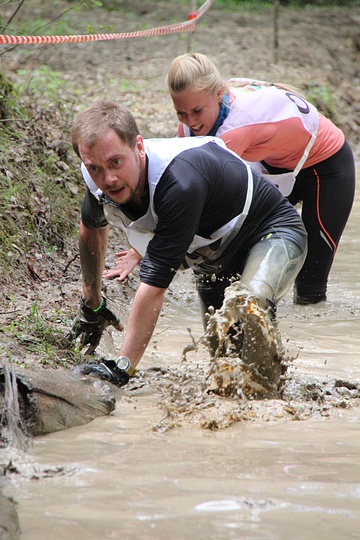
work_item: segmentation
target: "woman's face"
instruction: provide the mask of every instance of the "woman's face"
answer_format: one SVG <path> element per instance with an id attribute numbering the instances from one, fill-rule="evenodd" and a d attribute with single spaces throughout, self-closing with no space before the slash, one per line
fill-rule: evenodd
<path id="1" fill-rule="evenodd" d="M 174 107 L 179 120 L 191 129 L 195 136 L 206 136 L 210 131 L 217 119 L 221 100 L 221 90 L 214 94 L 209 93 L 204 90 L 194 90 L 190 89 L 171 96 L 173 101 Z"/>

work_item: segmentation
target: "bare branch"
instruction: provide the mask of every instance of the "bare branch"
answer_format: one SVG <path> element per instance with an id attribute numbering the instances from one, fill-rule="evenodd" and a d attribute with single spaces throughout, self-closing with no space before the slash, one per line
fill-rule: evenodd
<path id="1" fill-rule="evenodd" d="M 19 4 L 12 15 L 10 17 L 6 24 L 2 27 L 1 32 L 3 33 L 7 29 L 11 22 L 17 14 L 23 5 L 25 1 L 26 0 L 21 0 Z"/>
<path id="2" fill-rule="evenodd" d="M 79 6 L 81 6 L 81 1 L 73 6 L 67 9 L 63 12 L 58 15 L 48 22 L 32 30 L 31 34 L 29 35 L 32 35 L 42 29 L 48 27 L 57 20 L 60 19 L 69 12 L 75 9 Z M 26 0 L 21 0 L 20 4 L 15 11 L 6 24 L 3 28 L 2 33 L 6 30 L 16 14 L 17 14 L 25 1 Z M 0 51 L 0 56 L 14 49 L 20 45 L 17 44 L 13 46 L 6 49 L 1 52 Z"/>

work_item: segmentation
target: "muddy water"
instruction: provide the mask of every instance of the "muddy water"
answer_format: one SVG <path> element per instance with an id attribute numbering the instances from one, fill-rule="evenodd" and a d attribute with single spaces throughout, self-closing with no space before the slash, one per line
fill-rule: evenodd
<path id="1" fill-rule="evenodd" d="M 261 414 L 250 421 L 236 422 L 226 429 L 216 430 L 202 429 L 190 422 L 166 431 L 156 429 L 165 413 L 158 403 L 160 397 L 148 388 L 134 396 L 122 395 L 113 414 L 84 426 L 36 439 L 27 454 L 13 456 L 21 475 L 12 474 L 6 493 L 17 500 L 23 540 L 86 540 L 90 539 L 179 540 L 217 539 L 332 540 L 360 538 L 360 408 L 358 402 L 349 407 L 340 400 L 337 406 L 312 411 L 309 403 L 306 416 L 278 413 L 271 400 L 262 404 Z M 280 328 L 290 350 L 299 353 L 292 367 L 293 373 L 308 380 L 327 381 L 336 378 L 360 383 L 360 240 L 360 197 L 358 192 L 353 212 L 340 246 L 329 284 L 328 302 L 324 305 L 307 307 L 293 306 L 290 294 L 279 306 Z M 181 360 L 181 349 L 190 341 L 187 326 L 197 338 L 201 331 L 191 293 L 184 292 L 184 282 L 180 280 L 178 297 L 169 300 L 159 323 L 154 340 L 143 361 L 143 369 L 154 365 L 187 367 Z M 201 350 L 195 360 L 207 362 L 205 352 Z M 189 366 L 194 359 L 190 351 L 186 357 Z"/>

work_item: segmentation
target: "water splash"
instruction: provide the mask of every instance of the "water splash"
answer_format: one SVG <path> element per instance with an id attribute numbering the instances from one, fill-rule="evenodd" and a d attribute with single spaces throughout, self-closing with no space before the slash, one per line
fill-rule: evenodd
<path id="1" fill-rule="evenodd" d="M 225 291 L 224 301 L 221 308 L 209 314 L 204 343 L 208 346 L 212 358 L 209 377 L 210 381 L 208 391 L 228 396 L 236 395 L 257 398 L 273 398 L 278 396 L 283 381 L 287 366 L 286 356 L 277 324 L 270 310 L 261 308 L 258 301 L 241 283 L 236 281 L 231 284 Z"/>

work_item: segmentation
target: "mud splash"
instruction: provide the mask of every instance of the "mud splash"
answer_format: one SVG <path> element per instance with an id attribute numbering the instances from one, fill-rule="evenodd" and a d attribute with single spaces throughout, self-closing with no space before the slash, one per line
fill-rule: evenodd
<path id="1" fill-rule="evenodd" d="M 209 390 L 227 396 L 244 394 L 250 398 L 278 397 L 283 380 L 283 376 L 287 368 L 285 352 L 278 327 L 271 309 L 264 310 L 259 305 L 258 300 L 247 291 L 239 281 L 234 281 L 226 290 L 222 307 L 210 314 L 204 339 L 213 354 L 211 364 Z"/>
<path id="2" fill-rule="evenodd" d="M 159 421 L 152 423 L 152 429 L 157 432 L 166 432 L 174 428 L 183 428 L 190 426 L 201 429 L 218 430 L 225 429 L 239 422 L 248 422 L 258 424 L 262 422 L 280 423 L 291 420 L 300 421 L 312 418 L 326 418 L 341 415 L 344 410 L 360 406 L 360 386 L 358 382 L 339 379 L 325 380 L 318 377 L 295 373 L 294 366 L 290 364 L 282 383 L 282 389 L 277 398 L 256 399 L 246 396 L 244 392 L 235 391 L 231 396 L 209 390 L 209 364 L 185 361 L 185 366 L 167 368 L 155 367 L 139 372 L 126 388 L 125 395 L 129 398 L 146 399 L 154 393 L 157 397 L 157 403 L 164 414 Z"/>
<path id="3" fill-rule="evenodd" d="M 341 372 L 312 369 L 314 359 L 310 365 L 310 371 L 299 361 L 306 358 L 306 349 L 295 347 L 289 336 L 292 324 L 296 325 L 298 339 L 312 332 L 306 312 L 293 306 L 291 298 L 283 300 L 282 309 L 290 310 L 286 325 L 280 316 L 280 327 L 289 326 L 281 335 L 271 313 L 260 308 L 249 295 L 244 298 L 245 292 L 237 281 L 227 290 L 223 308 L 210 314 L 207 332 L 202 334 L 200 325 L 196 322 L 198 315 L 193 314 L 187 319 L 189 324 L 194 324 L 193 328 L 188 327 L 189 343 L 184 347 L 186 337 L 185 330 L 176 334 L 176 344 L 183 346 L 182 356 L 172 357 L 173 346 L 169 346 L 169 339 L 174 339 L 175 334 L 159 333 L 156 345 L 149 353 L 137 374 L 123 390 L 128 398 L 148 399 L 155 394 L 158 408 L 165 414 L 152 425 L 153 430 L 159 432 L 188 427 L 198 429 L 223 430 L 237 423 L 258 423 L 265 422 L 278 423 L 319 418 L 332 418 L 343 414 L 344 410 L 360 406 L 360 383 L 349 378 L 357 372 L 350 369 Z M 167 320 L 174 328 L 183 325 L 183 317 L 175 314 L 175 306 L 179 306 L 177 294 L 174 302 L 166 307 Z M 323 309 L 330 326 L 329 311 L 333 305 L 335 319 L 339 318 L 338 308 L 331 302 L 323 308 L 307 309 L 313 318 Z M 183 279 L 176 285 L 183 292 Z"/>

